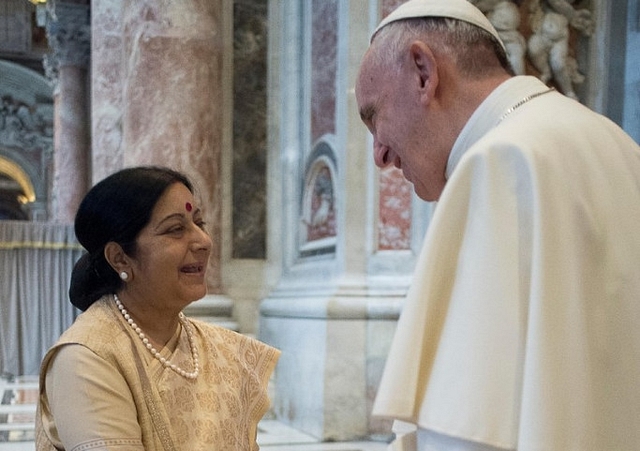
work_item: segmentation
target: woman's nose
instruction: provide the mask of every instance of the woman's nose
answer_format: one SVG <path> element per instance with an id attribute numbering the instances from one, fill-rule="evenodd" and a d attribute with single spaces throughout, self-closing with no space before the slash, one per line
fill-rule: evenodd
<path id="1" fill-rule="evenodd" d="M 204 230 L 195 224 L 194 225 L 194 237 L 192 241 L 192 247 L 196 250 L 203 250 L 210 251 L 212 247 L 212 240 L 210 235 Z"/>

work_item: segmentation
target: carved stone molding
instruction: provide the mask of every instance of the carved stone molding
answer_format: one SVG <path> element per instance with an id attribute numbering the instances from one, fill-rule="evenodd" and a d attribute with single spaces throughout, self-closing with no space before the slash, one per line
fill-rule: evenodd
<path id="1" fill-rule="evenodd" d="M 50 160 L 53 150 L 53 132 L 51 104 L 33 105 L 28 105 L 15 99 L 11 95 L 6 95 L 1 98 L 0 111 L 0 146 L 20 148 L 27 152 L 43 151 L 46 158 Z"/>

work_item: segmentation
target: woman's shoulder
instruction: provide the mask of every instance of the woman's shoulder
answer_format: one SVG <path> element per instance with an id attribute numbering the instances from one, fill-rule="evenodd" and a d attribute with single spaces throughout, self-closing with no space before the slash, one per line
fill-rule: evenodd
<path id="1" fill-rule="evenodd" d="M 118 319 L 108 304 L 108 298 L 105 296 L 91 305 L 86 311 L 79 315 L 71 326 L 62 334 L 57 343 L 57 345 L 71 344 L 75 343 L 84 345 L 92 349 L 110 347 L 114 345 L 116 336 L 122 332 Z"/>
<path id="2" fill-rule="evenodd" d="M 42 369 L 45 370 L 53 359 L 64 349 L 66 354 L 72 358 L 91 355 L 98 361 L 115 361 L 121 353 L 121 340 L 117 339 L 124 330 L 118 325 L 117 317 L 111 313 L 106 300 L 101 299 L 90 306 L 86 311 L 79 315 L 71 326 L 63 333 L 55 344 L 51 347 L 43 358 Z"/>

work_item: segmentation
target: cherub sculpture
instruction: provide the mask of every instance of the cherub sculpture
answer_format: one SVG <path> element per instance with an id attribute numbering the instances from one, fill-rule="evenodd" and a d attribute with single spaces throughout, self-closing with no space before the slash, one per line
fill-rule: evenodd
<path id="1" fill-rule="evenodd" d="M 553 79 L 561 91 L 567 96 L 577 99 L 573 84 L 583 83 L 584 77 L 578 70 L 577 61 L 569 53 L 569 42 L 570 26 L 579 31 L 586 36 L 593 34 L 594 22 L 590 11 L 586 9 L 574 9 L 572 1 L 560 0 L 534 0 L 530 7 L 530 14 L 531 27 L 533 32 L 529 39 L 527 48 L 529 59 L 533 65 L 540 73 L 540 79 L 546 83 Z"/>
<path id="2" fill-rule="evenodd" d="M 488 12 L 487 17 L 496 29 L 505 46 L 508 57 L 514 71 L 517 75 L 521 75 L 525 74 L 525 57 L 527 45 L 524 37 L 518 30 L 521 19 L 519 8 L 513 2 L 506 0 L 502 0 L 493 6 L 493 8 Z"/>

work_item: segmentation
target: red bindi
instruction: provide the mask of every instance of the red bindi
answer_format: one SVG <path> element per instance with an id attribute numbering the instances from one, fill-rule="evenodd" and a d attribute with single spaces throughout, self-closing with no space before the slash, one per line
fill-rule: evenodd
<path id="1" fill-rule="evenodd" d="M 185 205 L 185 206 L 187 212 L 191 212 L 192 208 L 192 204 L 189 202 L 188 201 Z"/>

